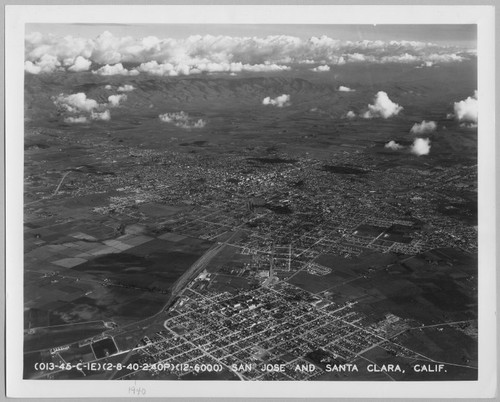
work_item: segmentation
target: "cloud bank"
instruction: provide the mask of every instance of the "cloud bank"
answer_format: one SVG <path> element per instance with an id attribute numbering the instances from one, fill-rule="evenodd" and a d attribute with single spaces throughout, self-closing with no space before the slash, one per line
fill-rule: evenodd
<path id="1" fill-rule="evenodd" d="M 136 71 L 159 76 L 174 76 L 195 74 L 208 73 L 231 73 L 231 74 L 244 71 L 251 72 L 266 72 L 285 71 L 290 70 L 290 67 L 276 64 L 258 64 L 254 65 L 238 63 L 229 63 L 225 62 L 219 63 L 208 62 L 199 63 L 191 65 L 187 64 L 178 64 L 166 63 L 160 64 L 156 61 L 150 61 L 139 66 Z"/>
<path id="2" fill-rule="evenodd" d="M 420 65 L 427 62 L 438 63 L 462 62 L 476 57 L 474 52 L 464 48 L 412 41 L 383 41 L 377 40 L 345 41 L 323 36 L 306 39 L 285 35 L 274 35 L 263 37 L 242 37 L 203 35 L 194 35 L 181 39 L 152 37 L 136 38 L 130 36 L 118 37 L 106 31 L 94 38 L 74 37 L 70 35 L 62 37 L 50 34 L 30 33 L 25 37 L 25 69 L 28 73 L 37 74 L 63 70 L 75 72 L 87 70 L 95 64 L 99 75 L 135 75 L 141 72 L 160 75 L 184 75 L 205 72 L 221 72 L 236 73 L 244 71 L 256 71 L 263 72 L 283 70 L 302 64 L 319 64 L 313 71 L 327 71 L 328 65 L 340 65 L 348 63 L 413 63 Z M 122 67 L 125 63 L 135 65 L 129 70 Z"/>
<path id="3" fill-rule="evenodd" d="M 411 147 L 411 152 L 418 156 L 425 155 L 429 154 L 431 146 L 430 145 L 430 140 L 427 138 L 416 138 L 413 143 Z"/>
<path id="4" fill-rule="evenodd" d="M 477 89 L 471 98 L 470 95 L 467 99 L 454 103 L 454 115 L 456 119 L 460 122 L 469 123 L 478 123 L 478 100 Z"/>
<path id="5" fill-rule="evenodd" d="M 185 129 L 202 128 L 206 125 L 206 121 L 202 119 L 197 120 L 190 118 L 188 114 L 183 111 L 173 113 L 167 113 L 159 115 L 159 119 L 163 122 L 170 123 L 178 127 Z"/>
<path id="6" fill-rule="evenodd" d="M 437 126 L 436 122 L 432 121 L 426 121 L 424 120 L 420 123 L 415 123 L 410 130 L 410 133 L 415 134 L 422 134 L 434 132 L 437 128 Z"/>
<path id="7" fill-rule="evenodd" d="M 372 118 L 381 117 L 385 119 L 397 115 L 404 108 L 390 100 L 386 92 L 380 90 L 376 95 L 374 99 L 374 103 L 368 105 L 368 110 L 361 116 L 364 118 Z"/>
<path id="8" fill-rule="evenodd" d="M 278 107 L 285 107 L 290 105 L 290 95 L 286 94 L 283 94 L 273 99 L 269 97 L 264 98 L 262 102 L 263 105 L 270 105 Z"/>

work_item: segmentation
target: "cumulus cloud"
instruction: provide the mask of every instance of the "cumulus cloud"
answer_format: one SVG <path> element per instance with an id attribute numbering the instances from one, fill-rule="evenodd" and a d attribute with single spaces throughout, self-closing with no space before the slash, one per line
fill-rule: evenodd
<path id="1" fill-rule="evenodd" d="M 374 99 L 374 103 L 368 105 L 368 111 L 365 112 L 362 117 L 365 118 L 370 118 L 381 117 L 385 119 L 398 114 L 404 108 L 390 100 L 386 92 L 380 90 L 376 95 Z"/>
<path id="2" fill-rule="evenodd" d="M 66 95 L 64 93 L 52 98 L 54 103 L 60 110 L 66 114 L 64 121 L 71 124 L 84 123 L 88 122 L 90 120 L 103 120 L 105 121 L 110 120 L 110 114 L 109 110 L 101 111 L 108 105 L 104 104 L 100 104 L 95 100 L 87 97 L 85 93 L 82 92 L 74 94 Z M 116 99 L 113 98 L 110 103 L 116 102 Z M 115 95 L 119 97 L 126 95 Z M 87 114 L 87 117 L 81 114 Z M 79 114 L 76 117 L 75 114 Z"/>
<path id="3" fill-rule="evenodd" d="M 65 124 L 66 123 L 73 124 L 78 124 L 87 123 L 88 121 L 87 117 L 83 116 L 80 116 L 74 117 L 71 116 L 64 119 Z"/>
<path id="4" fill-rule="evenodd" d="M 110 106 L 115 107 L 119 106 L 119 104 L 127 99 L 127 95 L 123 94 L 118 94 L 120 95 L 112 95 L 108 97 L 108 101 L 110 105 Z"/>
<path id="5" fill-rule="evenodd" d="M 127 76 L 130 75 L 138 75 L 140 71 L 134 70 L 127 70 L 127 69 L 123 67 L 122 63 L 116 63 L 118 64 L 110 65 L 106 64 L 106 65 L 93 72 L 96 74 L 104 76 L 119 75 Z"/>
<path id="6" fill-rule="evenodd" d="M 432 121 L 426 121 L 424 120 L 420 123 L 415 123 L 409 131 L 413 134 L 422 134 L 434 132 L 437 128 L 437 126 L 436 122 Z"/>
<path id="7" fill-rule="evenodd" d="M 84 71 L 88 71 L 91 65 L 91 61 L 81 56 L 78 56 L 75 60 L 73 64 L 69 67 L 68 68 L 69 71 L 78 72 Z"/>
<path id="8" fill-rule="evenodd" d="M 31 74 L 39 74 L 41 71 L 42 70 L 40 66 L 37 65 L 30 61 L 26 61 L 25 64 L 25 71 Z"/>
<path id="9" fill-rule="evenodd" d="M 478 126 L 478 124 L 476 123 L 460 123 L 460 127 L 465 128 L 474 129 L 472 128 L 477 128 Z"/>
<path id="10" fill-rule="evenodd" d="M 311 70 L 315 72 L 326 72 L 330 71 L 330 67 L 327 65 L 321 65 L 311 69 Z"/>
<path id="11" fill-rule="evenodd" d="M 134 90 L 136 88 L 133 86 L 128 84 L 124 84 L 126 85 L 120 86 L 117 89 L 118 92 L 130 92 Z"/>
<path id="12" fill-rule="evenodd" d="M 427 67 L 427 68 L 435 66 L 435 63 L 432 61 L 425 61 L 420 65 L 415 67 L 418 68 L 422 68 Z"/>
<path id="13" fill-rule="evenodd" d="M 390 141 L 384 145 L 384 147 L 395 151 L 400 149 L 404 148 L 404 147 L 393 140 Z"/>
<path id="14" fill-rule="evenodd" d="M 411 147 L 411 152 L 418 156 L 425 155 L 429 154 L 431 146 L 430 145 L 430 140 L 427 138 L 416 138 L 413 143 Z"/>
<path id="15" fill-rule="evenodd" d="M 48 54 L 43 54 L 38 58 L 36 62 L 28 60 L 25 63 L 25 71 L 32 74 L 46 73 L 50 73 L 60 69 L 61 63 L 56 56 Z"/>
<path id="16" fill-rule="evenodd" d="M 202 128 L 206 125 L 206 121 L 202 119 L 192 119 L 188 114 L 183 111 L 172 113 L 167 113 L 159 115 L 160 121 L 173 124 L 176 126 L 185 129 Z"/>
<path id="17" fill-rule="evenodd" d="M 356 116 L 356 114 L 352 111 L 348 111 L 345 116 L 346 118 L 351 119 L 355 118 Z"/>
<path id="18" fill-rule="evenodd" d="M 456 119 L 460 122 L 477 123 L 478 119 L 478 102 L 477 89 L 473 96 L 461 101 L 454 103 L 454 115 Z"/>
<path id="19" fill-rule="evenodd" d="M 93 99 L 87 98 L 86 93 L 77 93 L 75 94 L 67 95 L 61 94 L 57 96 L 54 100 L 55 105 L 60 107 L 64 110 L 68 112 L 73 113 L 81 111 L 89 112 L 96 108 L 100 107 L 99 106 L 98 102 Z"/>
<path id="20" fill-rule="evenodd" d="M 346 86 L 341 86 L 343 85 L 339 86 L 338 91 L 343 92 L 351 92 L 355 91 L 355 90 L 348 87 Z"/>
<path id="21" fill-rule="evenodd" d="M 109 121 L 111 117 L 110 114 L 109 110 L 105 110 L 104 112 L 96 112 L 92 111 L 91 114 L 91 118 L 92 120 L 105 121 Z"/>
<path id="22" fill-rule="evenodd" d="M 289 106 L 290 104 L 290 95 L 286 94 L 283 94 L 273 99 L 269 97 L 264 98 L 262 102 L 263 105 L 270 105 L 278 107 L 282 107 Z"/>
<path id="23" fill-rule="evenodd" d="M 380 59 L 382 63 L 415 63 L 419 61 L 419 57 L 408 53 L 403 53 L 405 54 L 397 55 L 384 56 Z"/>
<path id="24" fill-rule="evenodd" d="M 306 39 L 285 35 L 272 35 L 264 37 L 243 37 L 203 35 L 195 35 L 180 39 L 155 37 L 137 38 L 130 36 L 117 37 L 107 31 L 94 38 L 82 38 L 70 36 L 44 35 L 37 33 L 31 33 L 25 36 L 25 61 L 32 63 L 25 66 L 26 71 L 35 74 L 73 67 L 78 56 L 99 66 L 109 66 L 99 72 L 105 74 L 122 75 L 135 74 L 140 70 L 133 69 L 126 73 L 121 69 L 109 67 L 125 63 L 139 65 L 154 62 L 165 66 L 157 68 L 145 66 L 143 70 L 150 70 L 162 75 L 206 72 L 275 71 L 299 64 L 320 64 L 317 71 L 326 71 L 326 65 L 337 65 L 349 63 L 412 63 L 421 64 L 427 61 L 438 63 L 451 63 L 476 58 L 475 54 L 457 46 L 444 46 L 436 44 L 412 41 L 386 41 L 374 40 L 346 41 L 334 39 L 324 36 Z M 54 62 L 41 66 L 48 57 L 52 57 Z"/>

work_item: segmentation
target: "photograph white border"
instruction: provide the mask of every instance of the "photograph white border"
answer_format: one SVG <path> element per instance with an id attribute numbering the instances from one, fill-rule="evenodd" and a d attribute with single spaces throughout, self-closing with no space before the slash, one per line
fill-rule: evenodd
<path id="1" fill-rule="evenodd" d="M 6 5 L 5 12 L 6 69 L 5 73 L 6 161 L 6 365 L 7 396 L 15 397 L 133 397 L 128 387 L 141 385 L 146 391 L 146 397 L 280 397 L 285 398 L 310 397 L 385 397 L 466 398 L 492 397 L 496 391 L 496 286 L 495 117 L 495 12 L 493 6 L 328 6 L 320 5 L 298 6 L 294 5 L 248 6 L 227 5 L 223 6 L 168 6 L 146 5 L 127 6 L 75 5 L 60 6 Z M 134 24 L 138 23 L 241 24 L 477 24 L 479 119 L 478 135 L 479 253 L 478 295 L 479 311 L 479 381 L 427 382 L 258 382 L 210 381 L 124 381 L 22 380 L 23 333 L 23 224 L 24 84 L 24 47 L 25 27 L 26 23 L 45 23 Z"/>

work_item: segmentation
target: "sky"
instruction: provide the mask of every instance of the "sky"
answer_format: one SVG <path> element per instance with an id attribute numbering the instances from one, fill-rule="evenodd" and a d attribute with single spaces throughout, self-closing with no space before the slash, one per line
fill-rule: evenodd
<path id="1" fill-rule="evenodd" d="M 333 39 L 348 40 L 401 40 L 430 42 L 472 48 L 476 47 L 477 31 L 476 25 L 452 25 L 448 24 L 434 25 L 408 25 L 319 25 L 254 24 L 202 24 L 131 24 L 26 24 L 26 33 L 37 32 L 62 36 L 69 35 L 90 38 L 94 38 L 103 32 L 108 31 L 117 36 L 132 36 L 137 37 L 156 36 L 160 38 L 170 38 L 179 39 L 194 35 L 256 36 L 261 37 L 272 35 L 288 35 L 306 39 L 315 36 L 325 35 Z"/>

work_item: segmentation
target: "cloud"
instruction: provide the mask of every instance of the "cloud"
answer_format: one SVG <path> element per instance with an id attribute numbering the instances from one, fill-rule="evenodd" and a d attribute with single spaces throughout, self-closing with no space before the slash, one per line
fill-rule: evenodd
<path id="1" fill-rule="evenodd" d="M 413 143 L 411 147 L 411 152 L 418 156 L 425 155 L 429 154 L 431 146 L 430 145 L 430 140 L 427 138 L 416 138 Z"/>
<path id="2" fill-rule="evenodd" d="M 350 63 L 373 62 L 376 60 L 374 56 L 369 55 L 365 55 L 361 53 L 351 53 L 353 54 L 348 54 L 343 56 L 343 60 Z"/>
<path id="3" fill-rule="evenodd" d="M 121 95 L 112 95 L 108 97 L 108 101 L 110 105 L 110 106 L 115 107 L 119 106 L 119 104 L 127 99 L 127 95 L 123 94 L 119 94 Z"/>
<path id="4" fill-rule="evenodd" d="M 47 55 L 56 58 L 62 64 L 66 60 L 65 66 L 71 65 L 79 55 L 86 59 L 91 59 L 93 48 L 93 41 L 85 38 L 79 38 L 68 35 L 62 37 L 50 34 L 45 35 L 35 32 L 36 33 L 27 34 L 25 38 L 25 60 L 35 62 Z"/>
<path id="5" fill-rule="evenodd" d="M 351 119 L 355 118 L 356 116 L 356 114 L 352 111 L 348 111 L 345 116 L 346 118 Z"/>
<path id="6" fill-rule="evenodd" d="M 422 134 L 434 132 L 437 128 L 437 126 L 436 122 L 432 121 L 426 121 L 424 120 L 420 123 L 415 123 L 410 130 L 410 133 L 415 134 Z"/>
<path id="7" fill-rule="evenodd" d="M 95 100 L 87 97 L 85 93 L 82 92 L 68 95 L 61 94 L 53 98 L 54 104 L 64 112 L 72 114 L 78 113 L 78 116 L 66 116 L 63 120 L 67 123 L 73 124 L 80 123 L 85 123 L 89 121 L 89 119 L 94 120 L 101 120 L 105 121 L 110 120 L 110 114 L 109 110 L 102 111 L 106 106 L 106 104 L 100 104 Z M 121 97 L 126 95 L 109 96 L 111 105 L 122 100 L 118 100 L 113 97 Z M 83 113 L 87 113 L 89 117 L 80 115 Z"/>
<path id="8" fill-rule="evenodd" d="M 66 111 L 72 113 L 82 111 L 89 112 L 96 108 L 100 107 L 99 106 L 98 102 L 92 99 L 88 98 L 85 93 L 78 93 L 74 94 L 68 95 L 61 94 L 56 97 L 53 104 L 62 108 Z"/>
<path id="9" fill-rule="evenodd" d="M 88 121 L 87 117 L 84 116 L 72 117 L 71 116 L 64 119 L 65 124 L 66 123 L 73 124 L 78 124 L 87 123 Z"/>
<path id="10" fill-rule="evenodd" d="M 405 54 L 398 55 L 384 56 L 380 59 L 381 63 L 415 63 L 420 61 L 420 57 L 407 53 L 403 53 Z"/>
<path id="11" fill-rule="evenodd" d="M 433 64 L 438 63 L 442 63 L 461 62 L 468 59 L 466 56 L 459 55 L 455 53 L 448 53 L 446 54 L 431 54 L 426 56 L 426 61 L 432 62 Z"/>
<path id="12" fill-rule="evenodd" d="M 312 69 L 311 70 L 311 71 L 318 72 L 326 72 L 330 71 L 330 67 L 327 65 L 321 65 L 316 67 Z"/>
<path id="13" fill-rule="evenodd" d="M 243 64 L 242 66 L 242 70 L 240 71 L 259 72 L 265 72 L 286 71 L 290 70 L 292 69 L 288 66 L 271 63 L 268 64 L 264 63 L 265 64 L 253 64 L 255 65 L 247 64 Z"/>
<path id="14" fill-rule="evenodd" d="M 88 60 L 81 56 L 78 56 L 75 60 L 73 64 L 69 67 L 68 68 L 69 71 L 78 72 L 84 71 L 88 71 L 91 65 L 92 64 L 90 60 Z"/>
<path id="15" fill-rule="evenodd" d="M 254 65 L 238 63 L 232 63 L 222 62 L 218 63 L 210 62 L 208 63 L 198 63 L 192 66 L 189 73 L 201 73 L 206 72 L 210 73 L 225 72 L 235 73 L 245 71 L 259 72 L 272 71 L 279 71 L 289 69 L 284 66 L 282 67 L 275 64 L 260 64 Z"/>
<path id="16" fill-rule="evenodd" d="M 473 96 L 461 101 L 454 103 L 454 115 L 456 119 L 460 122 L 478 123 L 478 100 L 477 89 Z"/>
<path id="17" fill-rule="evenodd" d="M 202 128 L 206 125 L 206 121 L 202 119 L 197 120 L 190 118 L 188 114 L 183 111 L 173 113 L 167 113 L 159 115 L 160 120 L 163 122 L 174 124 L 175 126 L 186 129 Z"/>
<path id="18" fill-rule="evenodd" d="M 181 63 L 177 64 L 167 63 L 160 64 L 154 60 L 146 63 L 142 63 L 137 69 L 138 71 L 160 76 L 172 76 L 196 74 L 207 73 L 230 73 L 232 74 L 245 71 L 250 72 L 262 72 L 285 71 L 290 70 L 290 67 L 274 64 L 256 64 L 254 65 L 238 63 L 229 63 L 225 62 L 219 63 L 208 62 L 196 63 L 191 65 Z"/>
<path id="19" fill-rule="evenodd" d="M 425 61 L 418 67 L 433 67 L 435 65 L 434 61 Z"/>
<path id="20" fill-rule="evenodd" d="M 465 128 L 470 128 L 468 129 L 477 128 L 478 126 L 478 124 L 476 123 L 460 123 L 460 127 Z"/>
<path id="21" fill-rule="evenodd" d="M 385 119 L 398 114 L 404 108 L 390 100 L 386 92 L 380 90 L 376 95 L 374 99 L 374 104 L 369 104 L 368 107 L 369 110 L 365 112 L 362 116 L 364 118 L 370 118 L 381 117 Z"/>
<path id="22" fill-rule="evenodd" d="M 25 71 L 31 74 L 38 74 L 42 71 L 41 67 L 37 65 L 30 61 L 26 61 L 25 64 Z"/>
<path id="23" fill-rule="evenodd" d="M 270 105 L 278 107 L 282 107 L 289 106 L 290 104 L 290 95 L 286 94 L 283 94 L 273 99 L 269 97 L 264 98 L 262 102 L 263 105 Z"/>
<path id="24" fill-rule="evenodd" d="M 348 87 L 346 86 L 341 86 L 343 85 L 339 86 L 338 91 L 343 92 L 351 92 L 355 91 L 355 90 Z"/>
<path id="25" fill-rule="evenodd" d="M 180 74 L 186 75 L 190 75 L 190 70 L 189 66 L 185 65 L 179 65 L 175 66 L 170 63 L 166 63 L 160 64 L 154 60 L 149 62 L 143 63 L 137 68 L 137 71 L 142 72 L 148 73 L 153 75 L 164 76 L 176 76 Z"/>
<path id="26" fill-rule="evenodd" d="M 109 121 L 111 117 L 110 118 L 110 114 L 109 110 L 105 110 L 104 112 L 96 112 L 92 111 L 91 114 L 91 118 L 92 120 L 105 121 Z"/>
<path id="27" fill-rule="evenodd" d="M 118 64 L 110 65 L 106 64 L 106 65 L 93 72 L 93 73 L 104 76 L 121 75 L 127 76 L 130 75 L 137 75 L 140 73 L 136 70 L 130 70 L 125 69 L 121 63 L 116 63 Z"/>
<path id="28" fill-rule="evenodd" d="M 264 37 L 237 37 L 222 35 L 194 35 L 180 39 L 154 37 L 138 38 L 130 36 L 115 36 L 109 32 L 104 32 L 95 38 L 84 38 L 68 35 L 63 37 L 50 34 L 31 33 L 25 36 L 25 61 L 32 63 L 25 66 L 26 71 L 36 74 L 53 72 L 57 69 L 71 69 L 76 72 L 75 61 L 80 57 L 94 64 L 107 67 L 99 72 L 109 75 L 123 75 L 134 74 L 141 70 L 132 69 L 128 74 L 117 68 L 113 69 L 109 67 L 129 63 L 137 66 L 153 62 L 165 66 L 159 68 L 143 67 L 144 70 L 150 70 L 162 75 L 174 74 L 183 75 L 205 72 L 220 72 L 235 73 L 243 71 L 276 71 L 298 65 L 320 64 L 316 71 L 326 71 L 326 65 L 337 65 L 349 63 L 414 63 L 418 65 L 428 61 L 436 63 L 454 63 L 476 58 L 476 54 L 458 46 L 446 46 L 430 43 L 411 41 L 391 41 L 371 40 L 347 41 L 334 39 L 326 36 L 312 37 L 308 39 L 285 35 L 272 35 Z M 42 67 L 43 60 L 49 57 L 56 61 Z"/>
<path id="29" fill-rule="evenodd" d="M 105 86 L 106 91 L 107 90 L 111 90 L 112 88 L 112 86 L 108 84 Z"/>
<path id="30" fill-rule="evenodd" d="M 44 54 L 35 62 L 29 61 L 29 60 L 25 62 L 25 71 L 32 74 L 46 73 L 50 73 L 60 69 L 62 63 L 56 58 L 58 57 L 48 54 Z"/>
<path id="31" fill-rule="evenodd" d="M 118 92 L 130 92 L 134 90 L 136 88 L 133 86 L 128 84 L 124 84 L 126 85 L 120 86 L 117 89 Z"/>
<path id="32" fill-rule="evenodd" d="M 393 140 L 390 141 L 384 145 L 384 147 L 395 151 L 400 149 L 404 148 L 404 147 Z"/>

